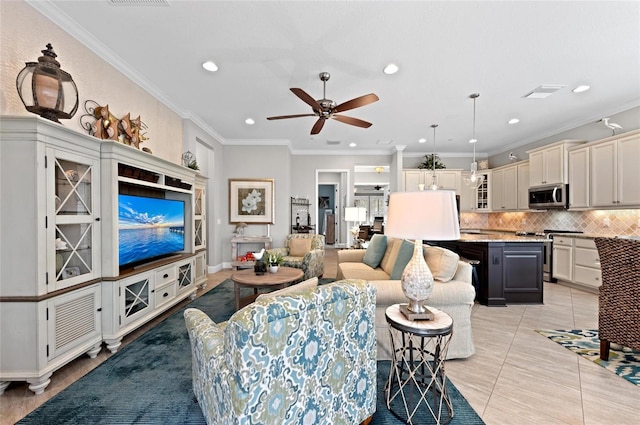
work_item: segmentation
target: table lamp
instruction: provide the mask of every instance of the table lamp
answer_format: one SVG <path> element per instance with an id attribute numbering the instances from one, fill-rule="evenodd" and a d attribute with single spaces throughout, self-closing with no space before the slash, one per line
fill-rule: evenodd
<path id="1" fill-rule="evenodd" d="M 402 192 L 395 192 L 390 194 L 387 222 L 385 229 L 385 234 L 392 237 L 414 240 L 414 250 L 412 258 L 405 268 L 401 278 L 402 289 L 409 301 L 408 305 L 401 305 L 400 309 L 409 320 L 427 320 L 433 317 L 429 311 L 422 303 L 431 296 L 434 283 L 432 274 L 424 258 L 422 246 L 422 240 L 455 240 L 460 238 L 458 215 L 454 191 L 436 190 L 434 191 Z"/>
<path id="2" fill-rule="evenodd" d="M 362 222 L 366 220 L 366 208 L 360 207 L 345 207 L 345 216 L 344 218 L 346 222 L 356 222 L 358 226 Z M 355 242 L 358 234 L 354 233 L 353 229 L 350 229 L 350 233 L 352 233 Z"/>

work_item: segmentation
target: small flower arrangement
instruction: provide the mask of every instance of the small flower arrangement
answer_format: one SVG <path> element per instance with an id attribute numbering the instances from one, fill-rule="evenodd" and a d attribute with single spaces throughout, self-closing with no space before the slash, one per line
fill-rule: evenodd
<path id="1" fill-rule="evenodd" d="M 353 226 L 350 230 L 351 235 L 355 238 L 359 235 L 360 229 L 360 227 L 358 226 Z"/>
<path id="2" fill-rule="evenodd" d="M 282 256 L 280 253 L 274 252 L 269 252 L 266 260 L 270 267 L 271 266 L 278 266 L 282 265 L 283 261 L 284 261 Z"/>

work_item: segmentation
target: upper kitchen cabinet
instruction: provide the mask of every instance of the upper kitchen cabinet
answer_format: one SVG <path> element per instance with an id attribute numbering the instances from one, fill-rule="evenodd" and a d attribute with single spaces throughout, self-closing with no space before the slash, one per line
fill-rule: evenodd
<path id="1" fill-rule="evenodd" d="M 590 174 L 590 148 L 587 146 L 580 146 L 570 149 L 568 154 L 569 182 L 569 208 L 574 209 L 590 207 L 590 198 L 589 194 L 590 190 L 589 180 Z"/>
<path id="2" fill-rule="evenodd" d="M 640 206 L 640 174 L 637 169 L 640 158 L 640 130 L 631 132 L 609 138 L 590 144 L 590 194 L 592 207 L 611 207 L 622 208 Z"/>
<path id="3" fill-rule="evenodd" d="M 420 190 L 421 184 L 423 188 L 427 188 L 432 184 L 434 171 L 425 169 L 407 169 L 403 171 L 403 191 L 415 191 Z M 451 170 L 440 169 L 435 170 L 436 180 L 436 184 L 440 190 L 452 190 L 459 194 L 460 188 L 461 174 L 461 170 Z"/>
<path id="4" fill-rule="evenodd" d="M 567 160 L 568 156 L 567 152 L 568 148 L 586 142 L 575 140 L 565 140 L 528 151 L 530 168 L 529 177 L 529 187 L 544 185 L 562 183 L 568 183 L 568 167 Z"/>
<path id="5" fill-rule="evenodd" d="M 521 211 L 529 209 L 528 202 L 529 202 L 528 191 L 530 170 L 530 166 L 529 161 L 523 161 L 517 164 L 517 190 L 518 192 L 517 209 Z"/>
<path id="6" fill-rule="evenodd" d="M 492 170 L 483 170 L 477 172 L 484 177 L 482 182 L 478 188 L 468 188 L 462 183 L 460 193 L 460 208 L 461 212 L 491 212 L 491 192 L 490 194 L 491 186 Z M 462 178 L 468 176 L 471 172 L 460 173 Z"/>
<path id="7" fill-rule="evenodd" d="M 493 212 L 508 211 L 514 211 L 518 209 L 518 174 L 517 165 L 509 165 L 492 169 L 491 194 L 492 192 L 491 204 L 491 208 Z"/>

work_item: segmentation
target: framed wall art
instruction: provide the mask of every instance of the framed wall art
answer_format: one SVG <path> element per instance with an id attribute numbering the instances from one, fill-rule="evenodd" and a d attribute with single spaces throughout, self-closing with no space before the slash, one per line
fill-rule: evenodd
<path id="1" fill-rule="evenodd" d="M 274 179 L 229 179 L 229 222 L 232 224 L 243 222 L 249 224 L 274 224 Z"/>

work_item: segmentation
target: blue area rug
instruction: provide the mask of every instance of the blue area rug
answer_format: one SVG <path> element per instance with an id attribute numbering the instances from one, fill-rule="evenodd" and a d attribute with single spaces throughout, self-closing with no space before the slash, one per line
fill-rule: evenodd
<path id="1" fill-rule="evenodd" d="M 18 423 L 23 424 L 204 424 L 205 420 L 194 396 L 192 389 L 190 344 L 183 317 L 184 307 L 112 356 L 95 369 L 48 401 Z M 229 279 L 188 305 L 203 310 L 216 322 L 226 321 L 233 312 L 234 305 L 233 284 Z M 377 425 L 399 424 L 404 423 L 388 412 L 384 399 L 384 384 L 388 376 L 390 362 L 378 362 L 378 403 L 372 424 Z M 448 390 L 454 406 L 454 416 L 450 424 L 454 425 L 483 424 L 483 422 L 456 388 L 448 381 Z M 424 417 L 414 419 L 414 423 L 425 424 L 435 423 L 433 419 Z M 322 283 L 328 283 L 329 279 L 323 279 Z"/>
<path id="2" fill-rule="evenodd" d="M 559 344 L 577 354 L 597 364 L 636 385 L 640 385 L 640 352 L 624 347 L 620 350 L 611 349 L 608 361 L 601 360 L 599 356 L 600 354 L 600 342 L 597 330 L 535 330 L 540 334 Z"/>

